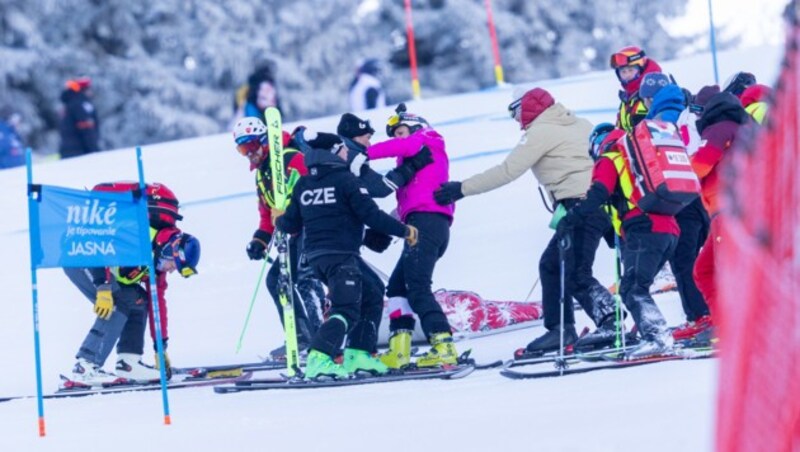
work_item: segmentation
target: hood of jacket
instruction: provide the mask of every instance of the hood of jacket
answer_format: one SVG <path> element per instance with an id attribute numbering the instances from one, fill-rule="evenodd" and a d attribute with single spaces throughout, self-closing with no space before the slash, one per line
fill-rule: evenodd
<path id="1" fill-rule="evenodd" d="M 749 115 L 742 106 L 738 98 L 729 93 L 723 92 L 713 96 L 707 103 L 704 108 L 702 115 L 696 122 L 698 132 L 702 134 L 706 127 L 724 121 L 731 121 L 741 125 L 747 123 L 751 120 Z"/>

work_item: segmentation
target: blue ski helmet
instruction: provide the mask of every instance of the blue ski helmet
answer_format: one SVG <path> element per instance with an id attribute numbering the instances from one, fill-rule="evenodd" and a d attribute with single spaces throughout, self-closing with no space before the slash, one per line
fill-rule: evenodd
<path id="1" fill-rule="evenodd" d="M 199 240 L 195 237 L 187 233 L 181 232 L 172 235 L 162 248 L 161 255 L 162 258 L 174 260 L 176 268 L 181 275 L 186 278 L 198 273 L 197 266 L 199 262 L 201 251 Z"/>

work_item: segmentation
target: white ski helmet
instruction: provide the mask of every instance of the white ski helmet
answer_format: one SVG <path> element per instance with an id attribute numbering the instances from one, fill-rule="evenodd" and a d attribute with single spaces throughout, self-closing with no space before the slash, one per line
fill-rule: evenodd
<path id="1" fill-rule="evenodd" d="M 237 122 L 234 127 L 233 132 L 235 142 L 238 144 L 252 140 L 255 137 L 261 137 L 267 135 L 267 129 L 264 123 L 258 117 L 244 117 Z"/>

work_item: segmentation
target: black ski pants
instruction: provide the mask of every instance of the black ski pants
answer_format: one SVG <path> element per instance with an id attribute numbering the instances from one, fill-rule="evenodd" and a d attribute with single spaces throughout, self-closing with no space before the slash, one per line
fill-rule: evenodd
<path id="1" fill-rule="evenodd" d="M 376 351 L 377 331 L 382 317 L 383 307 L 383 297 L 385 288 L 381 280 L 363 261 L 359 256 L 342 254 L 322 255 L 311 260 L 310 264 L 316 276 L 328 286 L 331 304 L 327 319 L 314 336 L 310 347 L 333 357 L 338 354 L 346 334 L 349 338 L 347 347 L 372 352 Z"/>
<path id="2" fill-rule="evenodd" d="M 571 230 L 567 230 L 570 244 L 565 253 L 565 292 L 564 321 L 565 325 L 575 325 L 573 301 L 573 296 L 587 313 L 598 327 L 607 316 L 614 313 L 613 298 L 607 289 L 593 276 L 592 269 L 597 249 L 603 236 L 612 228 L 610 220 L 604 209 L 600 208 L 583 219 L 582 223 Z M 545 327 L 549 330 L 559 329 L 560 323 L 560 302 L 561 296 L 559 247 L 558 249 L 559 234 L 554 234 L 544 251 L 539 262 L 539 271 L 542 287 L 542 295 Z M 577 198 L 559 201 L 569 210 L 577 203 Z"/>
<path id="3" fill-rule="evenodd" d="M 637 223 L 627 229 L 623 223 L 625 238 L 622 250 L 622 258 L 624 270 L 620 286 L 620 294 L 626 307 L 631 313 L 641 335 L 644 340 L 651 340 L 667 331 L 666 321 L 650 294 L 650 288 L 656 275 L 661 268 L 673 254 L 678 240 L 676 236 L 668 234 L 651 232 L 649 223 Z"/>
<path id="4" fill-rule="evenodd" d="M 450 218 L 442 214 L 427 212 L 413 212 L 406 217 L 406 223 L 417 228 L 419 232 L 419 241 L 413 248 L 406 243 L 402 254 L 389 279 L 387 290 L 387 297 L 406 297 L 415 314 L 419 317 L 422 329 L 428 339 L 435 334 L 452 331 L 447 318 L 432 292 L 432 277 L 436 263 L 444 254 L 448 248 L 450 229 Z M 413 329 L 413 325 L 403 325 L 397 322 L 391 322 L 390 329 L 402 328 Z"/>
<path id="5" fill-rule="evenodd" d="M 699 196 L 695 201 L 688 205 L 675 216 L 681 231 L 673 256 L 669 260 L 670 265 L 676 281 L 683 308 L 688 321 L 695 321 L 700 317 L 709 314 L 709 309 L 703 296 L 697 287 L 693 277 L 693 269 L 700 249 L 704 244 L 709 231 L 710 220 Z"/>

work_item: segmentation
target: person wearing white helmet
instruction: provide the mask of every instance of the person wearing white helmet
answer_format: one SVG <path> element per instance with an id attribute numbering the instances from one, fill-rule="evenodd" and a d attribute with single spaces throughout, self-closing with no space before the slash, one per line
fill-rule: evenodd
<path id="1" fill-rule="evenodd" d="M 260 223 L 246 249 L 248 257 L 252 260 L 266 259 L 270 243 L 275 230 L 272 212 L 275 207 L 272 189 L 272 173 L 269 156 L 270 150 L 268 142 L 266 125 L 257 117 L 244 117 L 235 124 L 233 134 L 237 152 L 250 160 L 250 171 L 255 170 Z M 314 333 L 321 323 L 320 307 L 324 302 L 325 296 L 324 289 L 319 281 L 311 276 L 300 263 L 302 253 L 297 249 L 302 239 L 298 236 L 291 236 L 289 244 L 291 272 L 299 297 L 294 297 L 294 303 L 298 348 L 302 353 L 306 350 Z M 289 133 L 284 131 L 283 136 L 285 176 L 289 182 L 289 196 L 299 176 L 307 174 L 303 155 L 296 147 Z M 283 311 L 278 295 L 279 264 L 276 260 L 268 271 L 266 285 L 275 303 L 283 324 Z M 269 353 L 273 359 L 285 359 L 285 346 L 281 346 Z"/>

